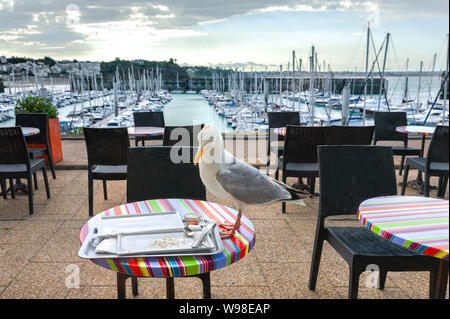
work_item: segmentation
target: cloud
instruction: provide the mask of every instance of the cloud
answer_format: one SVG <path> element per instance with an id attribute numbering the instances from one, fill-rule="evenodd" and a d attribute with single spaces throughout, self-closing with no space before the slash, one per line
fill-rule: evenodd
<path id="1" fill-rule="evenodd" d="M 375 11 L 386 20 L 411 19 L 418 17 L 448 17 L 448 0 L 434 0 L 432 4 L 422 0 L 336 0 L 332 1 L 322 0 L 203 0 L 132 0 L 128 1 L 118 0 L 96 0 L 95 2 L 86 0 L 0 0 L 0 54 L 16 53 L 35 44 L 35 51 L 26 50 L 34 55 L 48 54 L 49 48 L 59 56 L 70 54 L 74 56 L 82 52 L 87 57 L 95 47 L 110 48 L 124 53 L 126 49 L 136 48 L 140 45 L 151 52 L 152 45 L 173 39 L 184 37 L 203 36 L 198 27 L 225 21 L 232 17 L 247 15 L 292 11 L 303 12 L 334 11 L 354 11 L 371 13 Z M 79 13 L 72 9 L 78 9 Z"/>

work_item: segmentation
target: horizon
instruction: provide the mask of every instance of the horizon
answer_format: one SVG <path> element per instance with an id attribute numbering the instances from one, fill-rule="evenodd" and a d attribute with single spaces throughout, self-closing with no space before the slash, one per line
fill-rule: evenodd
<path id="1" fill-rule="evenodd" d="M 445 69 L 448 44 L 448 1 L 440 0 L 429 3 L 413 0 L 403 0 L 392 3 L 386 0 L 362 1 L 287 0 L 241 1 L 218 1 L 212 6 L 201 0 L 187 2 L 180 0 L 152 1 L 133 0 L 127 5 L 115 0 L 105 2 L 71 1 L 0 0 L 0 55 L 36 58 L 48 56 L 56 60 L 103 61 L 113 61 L 116 57 L 127 60 L 145 59 L 151 61 L 166 61 L 172 57 L 181 66 L 231 67 L 250 71 L 279 70 L 281 64 L 285 71 L 292 60 L 292 51 L 296 51 L 296 64 L 302 59 L 303 70 L 308 70 L 310 49 L 314 45 L 317 51 L 319 64 L 324 64 L 334 72 L 353 71 L 363 72 L 365 67 L 366 36 L 367 22 L 370 22 L 375 48 L 371 45 L 370 58 L 371 64 L 387 33 L 392 34 L 386 69 L 389 73 L 405 71 L 406 59 L 410 58 L 409 71 L 418 72 L 420 61 L 424 61 L 424 71 L 431 71 L 433 56 L 437 54 L 436 72 Z"/>

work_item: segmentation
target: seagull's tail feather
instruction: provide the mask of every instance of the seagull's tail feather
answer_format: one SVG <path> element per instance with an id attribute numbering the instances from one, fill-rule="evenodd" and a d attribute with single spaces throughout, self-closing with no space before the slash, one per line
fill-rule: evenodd
<path id="1" fill-rule="evenodd" d="M 297 201 L 303 203 L 303 199 L 310 198 L 314 198 L 314 195 L 313 195 L 306 190 L 302 190 L 291 187 L 283 183 L 278 181 L 275 179 L 272 180 L 284 188 L 290 193 L 291 197 L 292 198 L 285 201 L 288 202 L 293 202 Z"/>

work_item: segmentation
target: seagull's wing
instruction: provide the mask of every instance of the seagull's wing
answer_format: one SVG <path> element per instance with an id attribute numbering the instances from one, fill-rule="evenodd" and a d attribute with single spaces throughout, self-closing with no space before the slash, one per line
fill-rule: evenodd
<path id="1" fill-rule="evenodd" d="M 221 185 L 223 189 L 227 192 L 234 198 L 246 204 L 252 205 L 257 204 L 267 204 L 280 201 L 296 200 L 308 197 L 293 191 L 288 186 L 274 180 L 253 167 L 245 163 L 233 163 L 224 168 L 217 173 L 216 178 L 217 182 Z"/>

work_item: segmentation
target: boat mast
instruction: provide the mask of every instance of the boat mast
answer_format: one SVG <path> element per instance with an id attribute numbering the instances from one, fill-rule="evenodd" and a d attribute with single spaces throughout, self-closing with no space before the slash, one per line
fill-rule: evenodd
<path id="1" fill-rule="evenodd" d="M 420 63 L 419 81 L 418 85 L 417 102 L 417 109 L 420 109 L 421 107 L 420 100 L 421 84 L 422 80 L 423 64 L 424 64 L 422 60 Z"/>
<path id="2" fill-rule="evenodd" d="M 445 122 L 446 116 L 447 99 L 448 95 L 448 81 L 449 67 L 449 63 L 450 47 L 449 34 L 447 34 L 448 46 L 446 64 L 446 76 L 444 82 L 444 96 L 443 107 L 442 118 L 442 122 Z"/>
<path id="3" fill-rule="evenodd" d="M 370 26 L 370 21 L 368 21 L 367 28 L 367 35 L 366 52 L 365 71 L 365 76 L 364 97 L 363 116 L 363 125 L 365 125 L 366 117 L 366 111 L 367 91 L 367 81 L 369 74 L 369 65 L 370 45 L 370 31 L 371 33 Z"/>
<path id="4" fill-rule="evenodd" d="M 383 68 L 380 83 L 379 99 L 378 104 L 378 111 L 380 110 L 381 102 L 381 98 L 383 90 L 383 89 L 385 90 L 386 89 L 384 83 L 384 78 L 386 66 L 388 50 L 389 47 L 390 33 L 387 33 L 386 44 L 384 59 L 383 64 Z"/>

